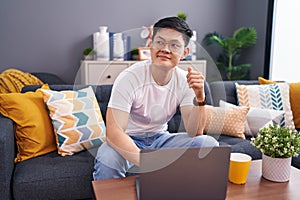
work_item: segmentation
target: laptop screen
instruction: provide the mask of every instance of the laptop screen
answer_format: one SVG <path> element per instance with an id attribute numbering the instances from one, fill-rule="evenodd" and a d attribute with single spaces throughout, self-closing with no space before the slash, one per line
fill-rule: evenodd
<path id="1" fill-rule="evenodd" d="M 140 200 L 167 199 L 203 199 L 207 200 L 212 199 L 225 199 L 226 195 L 228 179 L 228 173 L 231 149 L 229 146 L 222 146 L 220 147 L 190 148 L 155 149 L 149 150 L 142 150 L 140 156 L 140 176 L 136 182 L 137 186 L 137 194 Z"/>

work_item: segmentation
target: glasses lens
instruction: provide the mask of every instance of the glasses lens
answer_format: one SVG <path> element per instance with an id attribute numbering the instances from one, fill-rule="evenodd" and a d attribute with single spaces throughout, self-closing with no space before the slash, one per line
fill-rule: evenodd
<path id="1" fill-rule="evenodd" d="M 165 43 L 165 42 L 159 40 L 155 40 L 153 44 L 154 47 L 158 49 L 160 49 L 164 48 L 166 44 Z"/>
<path id="2" fill-rule="evenodd" d="M 175 43 L 170 43 L 169 45 L 169 49 L 173 52 L 179 53 L 180 52 L 182 48 L 181 44 L 176 43 L 174 42 Z"/>
<path id="3" fill-rule="evenodd" d="M 155 40 L 153 44 L 153 47 L 158 49 L 160 50 L 166 48 L 166 45 L 168 45 L 168 48 L 171 52 L 176 53 L 180 53 L 182 50 L 182 45 L 176 42 L 173 42 L 167 43 L 161 40 Z"/>

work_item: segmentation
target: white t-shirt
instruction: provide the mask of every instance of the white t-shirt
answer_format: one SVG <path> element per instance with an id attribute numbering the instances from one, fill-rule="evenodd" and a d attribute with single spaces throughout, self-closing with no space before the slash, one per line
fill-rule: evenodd
<path id="1" fill-rule="evenodd" d="M 153 80 L 150 67 L 151 63 L 150 59 L 145 61 L 138 62 L 121 72 L 114 83 L 110 100 L 108 106 L 109 107 L 121 110 L 130 113 L 128 125 L 125 132 L 128 134 L 133 134 L 151 132 L 161 132 L 167 130 L 167 123 L 176 112 L 177 106 L 193 105 L 193 99 L 195 95 L 192 89 L 188 85 L 186 77 L 187 72 L 177 67 L 174 68 L 172 77 L 168 84 L 164 86 L 160 86 Z"/>

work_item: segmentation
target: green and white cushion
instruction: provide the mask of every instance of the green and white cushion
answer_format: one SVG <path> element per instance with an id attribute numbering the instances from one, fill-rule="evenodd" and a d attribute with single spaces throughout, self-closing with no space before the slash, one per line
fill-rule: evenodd
<path id="1" fill-rule="evenodd" d="M 264 85 L 240 85 L 236 83 L 237 94 L 238 98 L 238 102 L 240 106 L 245 106 L 264 109 L 268 109 L 279 110 L 284 111 L 284 118 L 282 119 L 281 126 L 287 126 L 294 130 L 295 130 L 295 126 L 293 120 L 293 116 L 290 103 L 289 88 L 289 83 L 284 83 Z"/>

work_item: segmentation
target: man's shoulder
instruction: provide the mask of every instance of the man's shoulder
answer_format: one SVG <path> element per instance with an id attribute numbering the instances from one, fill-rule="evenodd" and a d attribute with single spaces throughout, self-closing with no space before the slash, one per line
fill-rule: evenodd
<path id="1" fill-rule="evenodd" d="M 145 60 L 143 61 L 139 61 L 135 63 L 126 69 L 126 71 L 136 71 L 143 70 L 145 68 L 149 68 L 149 67 L 151 63 L 151 61 L 149 60 Z"/>
<path id="2" fill-rule="evenodd" d="M 140 80 L 144 80 L 144 78 L 148 72 L 150 63 L 147 59 L 147 61 L 140 61 L 135 63 L 121 72 L 118 76 L 116 80 L 118 82 L 135 82 Z"/>

